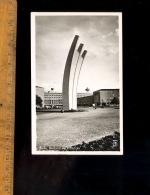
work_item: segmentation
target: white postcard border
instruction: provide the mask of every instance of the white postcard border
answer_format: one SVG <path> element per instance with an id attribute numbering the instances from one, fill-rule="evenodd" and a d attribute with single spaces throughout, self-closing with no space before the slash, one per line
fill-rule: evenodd
<path id="1" fill-rule="evenodd" d="M 120 12 L 31 12 L 31 139 L 32 149 L 31 153 L 34 155 L 123 155 L 123 69 L 122 42 L 122 13 Z M 36 101 L 35 96 L 36 92 L 35 88 L 36 84 L 36 65 L 35 58 L 36 54 L 35 47 L 36 42 L 35 41 L 36 34 L 35 29 L 35 17 L 38 16 L 118 16 L 119 18 L 119 75 L 120 105 L 120 151 L 37 151 L 36 148 L 36 137 L 37 139 L 36 132 L 36 108 L 35 103 Z"/>

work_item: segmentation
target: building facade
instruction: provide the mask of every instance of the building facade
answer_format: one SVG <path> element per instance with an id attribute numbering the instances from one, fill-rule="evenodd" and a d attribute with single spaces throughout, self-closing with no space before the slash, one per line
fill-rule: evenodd
<path id="1" fill-rule="evenodd" d="M 119 89 L 100 89 L 102 90 L 98 90 L 93 92 L 94 99 L 94 103 L 98 105 L 98 106 L 101 105 L 99 106 L 106 105 L 110 105 L 110 104 L 114 97 L 119 98 Z"/>
<path id="2" fill-rule="evenodd" d="M 92 93 L 77 93 L 77 105 L 80 106 L 96 104 L 98 106 L 106 105 L 110 105 L 110 104 L 114 97 L 120 98 L 119 97 L 119 89 L 99 89 L 101 90 L 94 91 L 92 95 Z M 42 107 L 46 106 L 50 106 L 52 107 L 56 105 L 57 106 L 62 106 L 63 104 L 63 102 L 62 93 L 58 92 L 51 91 L 45 92 L 43 87 L 36 86 L 36 95 L 38 95 L 43 100 Z"/>
<path id="3" fill-rule="evenodd" d="M 48 92 L 44 92 L 44 104 L 45 106 L 49 106 L 58 105 L 58 106 L 63 104 L 62 95 L 63 94 L 59 92 L 55 92 L 49 91 Z M 77 93 L 77 98 L 78 98 L 89 96 L 93 94 L 89 93 Z"/>
<path id="4" fill-rule="evenodd" d="M 44 102 L 45 106 L 60 105 L 62 105 L 62 93 L 50 92 L 45 92 L 44 95 Z"/>
<path id="5" fill-rule="evenodd" d="M 81 96 L 77 98 L 77 105 L 80 106 L 92 106 L 93 102 L 94 104 L 94 99 L 93 95 L 91 95 L 89 96 L 81 97 Z"/>

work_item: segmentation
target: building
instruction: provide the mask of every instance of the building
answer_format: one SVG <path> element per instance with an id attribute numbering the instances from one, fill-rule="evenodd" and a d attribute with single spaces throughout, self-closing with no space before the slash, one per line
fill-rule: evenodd
<path id="1" fill-rule="evenodd" d="M 101 105 L 105 106 L 110 105 L 112 100 L 113 100 L 114 97 L 119 98 L 119 89 L 101 89 L 96 91 L 95 92 L 94 90 L 93 95 L 86 97 L 78 97 L 77 102 L 79 107 L 80 106 L 96 104 L 96 106 L 103 106 Z"/>
<path id="2" fill-rule="evenodd" d="M 62 105 L 63 101 L 62 103 L 62 93 L 58 92 L 48 91 L 49 92 L 45 92 L 44 95 L 44 105 L 46 106 L 59 105 L 57 106 Z M 78 98 L 89 96 L 93 94 L 89 93 L 77 93 L 77 98 Z"/>
<path id="3" fill-rule="evenodd" d="M 42 87 L 36 86 L 36 95 L 37 95 L 41 98 L 43 102 L 42 103 L 42 107 L 44 107 L 44 88 Z"/>
<path id="4" fill-rule="evenodd" d="M 49 92 L 45 92 L 44 95 L 44 104 L 45 106 L 58 105 L 62 105 L 62 93 L 60 93 L 48 91 Z"/>
<path id="5" fill-rule="evenodd" d="M 101 105 L 99 106 L 103 105 L 105 106 L 106 105 L 110 105 L 110 104 L 114 97 L 115 97 L 119 98 L 119 89 L 101 89 L 93 92 L 94 99 L 94 103 L 98 105 L 97 106 Z"/>
<path id="6" fill-rule="evenodd" d="M 80 106 L 92 106 L 93 102 L 94 104 L 94 99 L 93 95 L 89 95 L 91 96 L 79 97 L 77 99 L 77 105 Z"/>
<path id="7" fill-rule="evenodd" d="M 120 98 L 119 97 L 119 89 L 99 89 L 101 90 L 94 91 L 92 96 L 92 93 L 85 92 L 87 93 L 77 93 L 77 105 L 80 106 L 89 105 L 89 106 L 95 103 L 98 106 L 106 105 L 110 105 L 110 104 L 114 97 Z M 43 87 L 36 86 L 36 95 L 40 96 L 43 101 L 43 103 L 42 107 L 46 106 L 50 106 L 53 107 L 54 105 L 57 106 L 62 106 L 63 102 L 62 101 L 62 93 L 58 92 L 51 91 L 45 92 Z"/>

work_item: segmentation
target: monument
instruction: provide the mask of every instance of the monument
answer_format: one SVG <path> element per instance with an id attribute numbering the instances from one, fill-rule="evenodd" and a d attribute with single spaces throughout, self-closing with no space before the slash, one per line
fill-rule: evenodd
<path id="1" fill-rule="evenodd" d="M 63 79 L 62 93 L 63 101 L 63 110 L 67 111 L 70 110 L 77 110 L 77 89 L 79 77 L 83 62 L 87 52 L 85 49 L 82 54 L 83 45 L 82 42 L 79 46 L 77 50 L 76 48 L 79 37 L 80 36 L 76 35 L 75 36 L 71 45 L 66 62 Z"/>

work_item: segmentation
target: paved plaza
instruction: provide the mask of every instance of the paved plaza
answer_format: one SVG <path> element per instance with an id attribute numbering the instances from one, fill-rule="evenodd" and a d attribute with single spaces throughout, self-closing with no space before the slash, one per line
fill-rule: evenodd
<path id="1" fill-rule="evenodd" d="M 37 112 L 36 126 L 37 136 L 37 146 L 52 146 L 67 147 L 82 143 L 82 141 L 87 142 L 95 140 L 107 135 L 115 133 L 113 132 L 115 131 L 119 131 L 119 115 L 120 109 L 108 108 L 96 108 L 98 109 L 90 108 L 84 108 L 86 112 L 67 112 L 63 113 L 59 112 L 52 113 L 54 112 Z"/>

